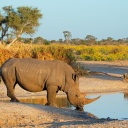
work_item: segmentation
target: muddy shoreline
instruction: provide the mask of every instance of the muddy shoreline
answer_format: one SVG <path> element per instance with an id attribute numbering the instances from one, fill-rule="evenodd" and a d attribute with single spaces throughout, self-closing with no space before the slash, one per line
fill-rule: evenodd
<path id="1" fill-rule="evenodd" d="M 99 119 L 92 114 L 87 112 L 79 112 L 74 110 L 70 110 L 67 108 L 57 108 L 46 106 L 33 104 L 25 103 L 10 103 L 0 102 L 0 127 L 10 128 L 13 127 L 17 127 L 15 128 L 22 127 L 28 127 L 26 128 L 33 127 L 40 128 L 44 127 L 54 128 L 60 127 L 64 128 L 69 127 L 75 128 L 74 127 L 82 128 L 80 127 L 87 127 L 92 128 L 99 127 L 103 128 L 112 127 L 120 128 L 121 127 L 127 127 L 128 125 L 128 120 L 114 120 L 109 118 L 105 119 Z M 119 78 L 111 76 L 109 76 L 101 74 L 92 74 L 94 75 L 89 75 L 85 77 L 80 77 L 80 89 L 82 92 L 91 93 L 98 93 L 117 92 L 124 92 L 128 91 L 128 83 L 124 82 L 123 78 Z M 84 68 L 90 71 L 99 71 L 116 74 L 118 75 L 122 75 L 127 72 L 128 72 L 128 61 L 112 62 L 87 62 L 83 61 L 78 63 L 84 66 Z M 26 91 L 22 89 L 18 86 L 16 86 L 16 95 L 19 99 L 28 97 L 45 96 L 46 96 L 46 92 L 31 93 Z M 5 86 L 2 82 L 0 85 L 0 100 L 10 99 L 6 96 L 6 88 Z M 65 96 L 65 93 L 59 91 L 58 96 Z"/>

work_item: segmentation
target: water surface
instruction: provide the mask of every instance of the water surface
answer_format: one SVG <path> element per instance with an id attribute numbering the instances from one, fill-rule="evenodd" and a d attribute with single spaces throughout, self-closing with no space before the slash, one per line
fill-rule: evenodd
<path id="1" fill-rule="evenodd" d="M 100 94 L 101 96 L 101 98 L 94 102 L 85 106 L 84 109 L 86 111 L 91 113 L 100 118 L 108 118 L 108 117 L 116 119 L 128 119 L 128 95 L 123 93 L 110 93 L 112 94 L 108 93 L 110 94 Z M 87 97 L 91 98 L 98 96 L 99 96 L 99 94 L 97 95 L 92 94 Z"/>

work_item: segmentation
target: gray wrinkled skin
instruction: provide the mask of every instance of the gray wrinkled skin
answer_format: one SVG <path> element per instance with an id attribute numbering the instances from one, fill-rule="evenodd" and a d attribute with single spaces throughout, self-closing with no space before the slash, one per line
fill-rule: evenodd
<path id="1" fill-rule="evenodd" d="M 16 97 L 14 92 L 15 86 L 18 83 L 20 87 L 28 91 L 33 92 L 37 92 L 45 90 L 47 90 L 47 104 L 45 105 L 56 106 L 55 101 L 56 95 L 59 90 L 65 92 L 70 103 L 75 106 L 77 110 L 83 110 L 83 107 L 86 101 L 86 98 L 82 97 L 82 96 L 79 90 L 79 80 L 73 69 L 67 64 L 62 61 L 58 60 L 50 60 L 46 61 L 38 60 L 30 58 L 21 59 L 19 58 L 14 58 L 7 60 L 2 66 L 0 69 L 0 73 L 5 84 L 7 88 L 7 96 L 10 97 L 12 102 L 19 102 L 19 101 Z M 87 99 L 88 103 L 92 102 L 98 99 L 100 97 L 94 99 L 90 99 L 92 100 Z"/>

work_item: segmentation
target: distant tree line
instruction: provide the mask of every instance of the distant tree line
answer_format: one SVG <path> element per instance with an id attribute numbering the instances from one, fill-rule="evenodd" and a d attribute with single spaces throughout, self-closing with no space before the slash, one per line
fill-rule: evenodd
<path id="1" fill-rule="evenodd" d="M 84 38 L 86 39 L 83 39 L 77 38 L 71 39 L 71 34 L 72 36 L 71 32 L 67 31 L 62 32 L 64 33 L 65 41 L 64 42 L 77 45 L 83 44 L 84 45 L 105 45 L 110 44 L 114 45 L 119 44 L 128 44 L 128 38 L 126 38 L 115 40 L 113 38 L 109 37 L 107 39 L 103 39 L 98 41 L 96 37 L 92 35 L 88 35 Z M 60 40 L 58 41 L 62 43 L 63 42 L 61 38 Z"/>
<path id="2" fill-rule="evenodd" d="M 79 45 L 117 45 L 124 44 L 128 44 L 128 38 L 126 38 L 115 40 L 113 38 L 109 37 L 107 39 L 103 39 L 99 41 L 97 41 L 97 38 L 91 35 L 88 35 L 84 38 L 86 39 L 82 39 L 78 38 L 67 40 L 69 41 L 61 39 L 57 40 L 48 40 L 41 38 L 43 37 L 29 38 L 19 38 L 18 41 L 24 43 L 41 44 L 48 45 L 54 43 L 64 44 Z"/>
<path id="3" fill-rule="evenodd" d="M 29 44 L 31 43 L 32 44 L 41 44 L 48 45 L 53 42 L 51 41 L 47 41 L 49 40 L 44 39 L 41 37 L 37 37 L 35 38 L 18 38 L 18 42 Z"/>
<path id="4" fill-rule="evenodd" d="M 99 41 L 98 41 L 96 37 L 92 35 L 87 35 L 84 39 L 76 38 L 72 38 L 72 36 L 71 32 L 66 30 L 64 31 L 63 32 L 65 40 L 61 39 L 57 40 L 47 40 L 42 38 L 44 37 L 28 38 L 22 38 L 23 33 L 24 34 L 28 34 L 31 35 L 35 33 L 37 29 L 37 28 L 40 24 L 39 21 L 42 17 L 43 16 L 37 8 L 34 8 L 25 6 L 19 7 L 15 9 L 11 6 L 6 6 L 2 8 L 2 11 L 0 11 L 0 44 L 5 43 L 5 44 L 9 44 L 9 46 L 13 43 L 17 41 L 19 42 L 26 43 L 43 44 L 48 45 L 52 43 L 70 44 L 81 45 L 105 45 L 110 44 L 114 45 L 121 44 L 128 44 L 128 38 L 126 38 L 115 40 L 113 38 L 109 37 L 107 39 L 103 39 Z"/>

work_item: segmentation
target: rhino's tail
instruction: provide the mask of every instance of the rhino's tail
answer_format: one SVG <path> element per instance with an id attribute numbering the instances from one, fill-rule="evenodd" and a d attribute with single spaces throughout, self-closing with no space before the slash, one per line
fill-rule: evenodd
<path id="1" fill-rule="evenodd" d="M 2 72 L 2 68 L 0 66 L 0 82 L 1 84 L 1 80 Z"/>
<path id="2" fill-rule="evenodd" d="M 0 77 L 2 74 L 2 68 L 0 66 Z"/>

